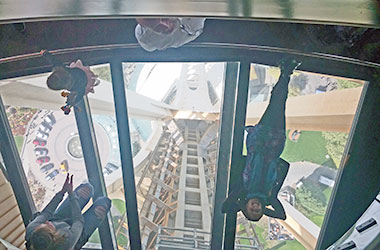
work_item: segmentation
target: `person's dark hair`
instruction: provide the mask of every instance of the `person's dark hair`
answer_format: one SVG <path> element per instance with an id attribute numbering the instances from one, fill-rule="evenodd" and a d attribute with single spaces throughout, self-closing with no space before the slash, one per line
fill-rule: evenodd
<path id="1" fill-rule="evenodd" d="M 48 227 L 37 227 L 35 231 L 33 233 L 30 239 L 29 243 L 30 249 L 37 250 L 54 250 L 63 249 L 63 245 L 64 243 L 65 237 L 61 235 L 56 231 Z"/>
<path id="2" fill-rule="evenodd" d="M 72 81 L 72 78 L 68 70 L 63 67 L 55 67 L 52 74 L 48 77 L 47 81 L 47 85 L 49 89 L 56 90 L 60 90 L 67 89 L 70 85 Z"/>
<path id="3" fill-rule="evenodd" d="M 247 219 L 251 221 L 257 222 L 258 221 L 262 218 L 263 214 L 263 209 L 261 209 L 261 213 L 254 216 L 250 215 L 247 211 L 246 206 L 248 202 L 248 199 L 243 199 L 240 204 L 240 208 L 242 212 Z M 261 200 L 257 198 L 260 202 L 262 204 L 263 204 Z"/>
<path id="4" fill-rule="evenodd" d="M 259 214 L 256 216 L 250 216 L 247 212 L 247 211 L 245 207 L 241 209 L 241 210 L 244 215 L 249 221 L 253 221 L 256 222 L 260 220 L 262 218 L 263 214 L 264 213 Z"/>

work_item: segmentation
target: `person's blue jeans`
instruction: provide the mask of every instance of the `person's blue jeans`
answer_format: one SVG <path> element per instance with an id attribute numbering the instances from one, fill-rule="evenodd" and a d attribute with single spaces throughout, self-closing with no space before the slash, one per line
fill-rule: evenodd
<path id="1" fill-rule="evenodd" d="M 93 233 L 99 225 L 100 225 L 104 218 L 98 218 L 94 211 L 96 207 L 101 206 L 105 207 L 107 212 L 110 210 L 111 204 L 111 200 L 106 197 L 98 197 L 94 202 L 92 206 L 83 214 L 84 220 L 84 225 L 83 230 L 81 236 L 76 245 L 75 249 L 80 249 L 88 240 L 88 239 Z M 75 195 L 78 197 L 79 205 L 82 210 L 93 196 L 93 187 L 90 183 L 85 183 L 77 187 L 74 191 Z M 59 221 L 65 221 L 71 225 L 71 213 L 70 202 L 67 197 L 62 204 L 58 208 L 55 212 L 52 220 Z M 78 194 L 78 190 L 85 187 L 89 188 L 90 192 L 88 197 L 82 197 Z"/>

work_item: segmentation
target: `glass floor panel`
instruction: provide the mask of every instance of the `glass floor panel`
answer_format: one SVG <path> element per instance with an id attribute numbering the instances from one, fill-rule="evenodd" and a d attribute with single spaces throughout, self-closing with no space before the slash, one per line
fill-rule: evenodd
<path id="1" fill-rule="evenodd" d="M 280 191 L 278 197 L 285 209 L 287 216 L 286 220 L 275 219 L 265 216 L 258 222 L 250 222 L 246 220 L 242 213 L 238 213 L 237 236 L 253 235 L 257 237 L 259 247 L 263 249 L 297 249 L 314 248 L 320 231 L 340 164 L 348 138 L 365 82 L 357 80 L 299 71 L 295 71 L 291 77 L 286 108 L 286 140 L 285 147 L 280 157 L 290 163 L 289 171 Z M 246 125 L 257 125 L 269 102 L 272 90 L 280 75 L 280 68 L 255 64 L 251 64 L 249 91 L 249 99 L 247 109 Z M 248 153 L 244 143 L 243 155 Z M 273 119 L 273 124 L 277 122 Z"/>

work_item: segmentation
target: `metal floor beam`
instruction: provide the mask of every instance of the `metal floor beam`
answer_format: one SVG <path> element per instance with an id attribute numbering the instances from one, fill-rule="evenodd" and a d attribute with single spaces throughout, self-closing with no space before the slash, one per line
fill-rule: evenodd
<path id="1" fill-rule="evenodd" d="M 96 140 L 92 117 L 87 97 L 86 97 L 77 105 L 80 111 L 76 108 L 74 108 L 76 122 L 81 143 L 86 170 L 89 182 L 94 186 L 94 200 L 99 197 L 108 195 L 107 194 L 100 159 L 97 142 Z M 109 212 L 104 220 L 99 227 L 99 233 L 103 249 L 117 249 L 117 244 L 113 228 L 112 218 Z"/>
<path id="2" fill-rule="evenodd" d="M 141 242 L 139 216 L 137 209 L 136 189 L 135 184 L 134 169 L 132 152 L 130 134 L 126 96 L 123 71 L 121 61 L 111 62 L 111 71 L 115 108 L 119 140 L 123 182 L 127 216 L 128 220 L 128 228 L 130 244 L 132 250 L 141 250 Z"/>
<path id="3" fill-rule="evenodd" d="M 111 20 L 87 20 L 40 22 L 26 23 L 26 30 L 22 33 L 18 32 L 12 25 L 0 25 L 0 47 L 7 48 L 0 51 L 0 79 L 50 71 L 51 67 L 40 57 L 39 52 L 42 48 L 51 51 L 60 60 L 67 63 L 80 58 L 87 65 L 106 63 L 116 57 L 122 60 L 139 62 L 150 61 L 239 61 L 243 58 L 264 64 L 274 65 L 283 57 L 282 53 L 291 53 L 304 57 L 300 70 L 364 79 L 370 74 L 365 67 L 379 67 L 380 53 L 367 49 L 380 41 L 380 29 L 369 29 L 364 33 L 362 39 L 353 46 L 340 41 L 338 27 L 323 25 L 260 22 L 229 20 L 218 20 L 208 19 L 205 24 L 204 33 L 196 40 L 181 48 L 149 53 L 140 48 L 134 34 L 134 30 L 137 23 L 134 19 L 113 19 Z M 352 28 L 351 32 L 360 34 L 360 29 Z M 86 30 L 95 30 L 90 35 Z M 63 37 L 62 34 L 71 34 Z"/>
<path id="4" fill-rule="evenodd" d="M 212 225 L 211 250 L 218 250 L 222 249 L 224 236 L 224 231 L 225 215 L 221 213 L 222 208 L 222 204 L 226 197 L 227 192 L 231 151 L 233 127 L 233 120 L 235 112 L 236 92 L 238 81 L 238 75 L 239 63 L 235 62 L 229 62 L 226 67 L 225 80 L 223 92 L 223 103 L 221 106 L 221 111 L 218 143 L 219 147 L 216 165 L 216 174 L 213 216 L 212 221 Z"/>
<path id="5" fill-rule="evenodd" d="M 290 0 L 280 1 L 271 0 L 265 1 L 256 1 L 252 0 L 240 1 L 218 0 L 214 1 L 200 0 L 196 1 L 192 0 L 184 0 L 180 2 L 176 2 L 161 0 L 150 0 L 142 2 L 138 0 L 131 0 L 127 2 L 118 0 L 105 2 L 98 0 L 77 1 L 63 0 L 56 3 L 46 4 L 45 0 L 35 0 L 32 8 L 25 8 L 26 1 L 22 0 L 4 0 L 2 3 L 2 14 L 0 19 L 0 23 L 13 22 L 18 22 L 28 20 L 52 20 L 66 18 L 92 18 L 146 16 L 209 16 L 223 18 L 248 18 L 256 20 L 269 20 L 295 22 L 324 23 L 348 23 L 353 25 L 376 26 L 380 25 L 380 16 L 378 1 L 364 0 L 349 1 L 331 0 L 327 2 L 315 0 L 304 1 L 300 0 L 288 1 Z"/>
<path id="6" fill-rule="evenodd" d="M 250 63 L 246 62 L 241 62 L 239 67 L 238 84 L 237 92 L 236 97 L 235 112 L 232 139 L 231 161 L 230 165 L 229 186 L 228 192 L 231 193 L 233 188 L 237 185 L 242 185 L 239 183 L 242 170 L 242 162 L 246 162 L 242 155 L 243 147 L 245 122 L 246 118 L 246 114 L 248 94 L 249 81 L 250 71 Z M 234 214 L 227 214 L 225 227 L 224 250 L 233 250 L 235 246 L 236 224 L 237 216 L 235 212 Z"/>

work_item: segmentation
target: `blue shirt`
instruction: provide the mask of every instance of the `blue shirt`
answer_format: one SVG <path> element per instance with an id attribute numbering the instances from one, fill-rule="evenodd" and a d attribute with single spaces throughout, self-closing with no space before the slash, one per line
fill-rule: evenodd
<path id="1" fill-rule="evenodd" d="M 246 199 L 257 198 L 262 200 L 265 206 L 268 204 L 268 199 L 271 195 L 272 189 L 276 182 L 277 174 L 277 167 L 280 156 L 284 148 L 286 138 L 284 129 L 273 128 L 259 124 L 255 126 L 250 126 L 246 128 L 248 133 L 246 141 L 247 153 L 247 159 L 245 167 L 243 171 L 243 180 L 245 189 L 247 193 Z"/>

